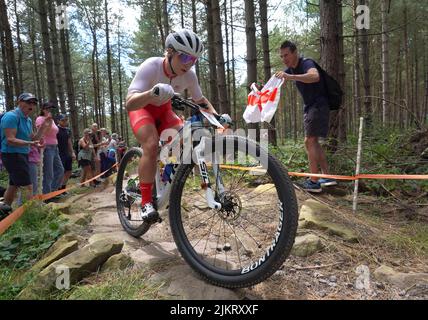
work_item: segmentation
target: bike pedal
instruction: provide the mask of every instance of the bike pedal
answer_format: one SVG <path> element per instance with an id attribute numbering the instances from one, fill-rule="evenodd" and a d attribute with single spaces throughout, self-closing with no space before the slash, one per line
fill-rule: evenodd
<path id="1" fill-rule="evenodd" d="M 157 222 L 160 223 L 164 220 L 160 217 L 159 217 Z"/>

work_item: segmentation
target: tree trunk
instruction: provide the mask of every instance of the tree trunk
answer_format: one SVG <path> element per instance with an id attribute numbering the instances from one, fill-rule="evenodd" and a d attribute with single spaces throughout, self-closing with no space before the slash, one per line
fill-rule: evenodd
<path id="1" fill-rule="evenodd" d="M 216 58 L 215 49 L 214 44 L 215 40 L 213 24 L 212 9 L 212 2 L 209 0 L 205 2 L 207 17 L 207 27 L 208 43 L 207 43 L 209 66 L 209 77 L 210 97 L 210 101 L 214 107 L 214 108 L 218 109 L 218 94 L 217 81 Z"/>
<path id="2" fill-rule="evenodd" d="M 260 15 L 261 31 L 261 39 L 263 54 L 264 83 L 267 83 L 271 77 L 270 51 L 269 46 L 268 18 L 267 11 L 267 0 L 259 0 Z M 276 129 L 275 122 L 275 115 L 269 124 L 264 124 L 264 129 L 268 129 L 268 137 L 269 143 L 275 146 L 277 145 Z"/>
<path id="3" fill-rule="evenodd" d="M 217 85 L 219 94 L 220 104 L 220 113 L 225 113 L 230 114 L 230 106 L 227 95 L 226 79 L 225 74 L 225 66 L 223 52 L 223 39 L 221 27 L 220 9 L 218 0 L 212 0 L 212 10 L 214 35 L 214 45 L 216 58 L 217 72 Z"/>
<path id="4" fill-rule="evenodd" d="M 339 24 L 341 11 L 338 6 L 341 6 L 341 0 L 324 0 L 320 2 L 320 23 L 321 27 L 320 46 L 321 64 L 328 74 L 335 78 L 343 88 L 343 79 L 340 75 L 341 71 L 340 68 L 341 62 L 340 41 L 344 41 L 340 36 Z M 339 111 L 332 111 L 330 114 L 329 136 L 331 137 L 331 143 L 329 147 L 334 153 L 337 149 L 338 142 L 340 121 Z"/>
<path id="5" fill-rule="evenodd" d="M 118 34 L 117 32 L 118 40 L 118 64 L 119 96 L 119 104 L 120 124 L 120 132 L 122 137 L 125 138 L 125 131 L 124 129 L 126 124 L 125 121 L 126 117 L 124 113 L 123 103 L 122 82 L 122 77 L 121 72 L 122 74 L 121 61 L 121 48 L 120 27 L 120 21 L 118 18 Z"/>
<path id="6" fill-rule="evenodd" d="M 7 58 L 6 47 L 5 42 L 6 42 L 4 30 L 3 31 L 2 26 L 0 23 L 0 32 L 2 57 L 3 77 L 3 82 L 5 97 L 5 106 L 7 111 L 11 110 L 15 107 L 14 106 L 13 81 L 10 76 L 9 73 L 7 62 Z"/>
<path id="7" fill-rule="evenodd" d="M 389 47 L 389 40 L 387 18 L 387 13 L 388 9 L 387 5 L 387 1 L 391 0 L 381 0 L 381 10 L 382 32 L 382 100 L 382 122 L 385 126 L 389 120 L 390 113 L 389 106 L 386 100 L 390 100 L 389 95 L 389 53 L 388 55 Z"/>
<path id="8" fill-rule="evenodd" d="M 166 43 L 165 42 L 166 36 L 164 33 L 164 29 L 162 23 L 162 12 L 161 8 L 160 3 L 161 0 L 155 0 L 156 12 L 156 19 L 157 27 L 158 27 L 161 38 L 162 44 Z"/>
<path id="9" fill-rule="evenodd" d="M 64 91 L 63 78 L 61 70 L 61 66 L 60 51 L 58 45 L 56 22 L 56 19 L 54 3 L 52 1 L 48 1 L 48 8 L 50 24 L 51 28 L 50 27 L 51 44 L 52 42 L 54 68 L 56 80 L 56 90 L 60 105 L 61 113 L 65 114 L 66 112 Z"/>
<path id="10" fill-rule="evenodd" d="M 169 21 L 168 6 L 168 2 L 167 0 L 163 0 L 163 11 L 162 9 L 163 17 L 163 22 L 165 38 L 169 33 L 170 31 L 169 25 Z"/>
<path id="11" fill-rule="evenodd" d="M 368 39 L 368 34 L 366 29 L 361 29 L 361 47 L 362 61 L 364 68 L 363 78 L 364 92 L 365 97 L 364 100 L 364 115 L 366 119 L 366 126 L 370 129 L 372 122 L 372 109 L 371 100 L 370 95 L 371 97 L 370 76 L 370 67 Z M 366 0 L 360 0 L 360 5 L 366 5 Z"/>
<path id="12" fill-rule="evenodd" d="M 231 87 L 230 66 L 230 60 L 229 39 L 229 25 L 227 11 L 227 1 L 225 0 L 223 3 L 224 22 L 225 28 L 225 34 L 226 54 L 226 65 L 227 85 L 227 97 L 229 104 L 229 114 L 231 115 L 232 110 L 231 109 L 231 101 L 230 103 L 231 97 Z"/>
<path id="13" fill-rule="evenodd" d="M 231 21 L 230 25 L 231 29 L 231 41 L 232 69 L 232 90 L 233 110 L 233 118 L 238 124 L 237 109 L 236 86 L 235 63 L 234 48 L 235 43 L 234 42 L 233 21 L 233 0 L 230 0 L 230 17 Z"/>
<path id="14" fill-rule="evenodd" d="M 404 8 L 404 28 L 403 39 L 404 43 L 403 47 L 404 51 L 405 77 L 406 75 L 405 92 L 405 104 L 408 109 L 406 114 L 406 118 L 407 120 L 405 124 L 410 125 L 412 119 L 409 111 L 411 107 L 410 105 L 411 103 L 411 93 L 410 88 L 411 90 L 410 81 L 410 67 L 409 50 L 408 31 L 408 27 L 407 23 L 408 19 L 407 14 L 407 6 L 405 3 Z"/>
<path id="15" fill-rule="evenodd" d="M 71 65 L 71 60 L 69 44 L 69 39 L 68 30 L 64 28 L 60 28 L 60 34 L 61 50 L 63 62 L 67 97 L 68 108 L 70 113 L 71 127 L 74 140 L 78 140 L 80 135 L 79 130 L 78 112 L 77 111 L 75 99 L 75 90 L 73 80 L 72 70 Z M 57 5 L 65 5 L 64 0 L 57 0 Z"/>
<path id="16" fill-rule="evenodd" d="M 54 70 L 54 66 L 50 42 L 48 23 L 47 16 L 47 8 L 45 0 L 38 0 L 39 8 L 39 14 L 41 26 L 43 49 L 45 57 L 45 62 L 47 75 L 47 79 L 49 100 L 57 104 L 56 86 Z"/>
<path id="17" fill-rule="evenodd" d="M 17 9 L 17 0 L 14 0 L 15 19 L 16 21 L 16 32 L 18 51 L 18 64 L 17 62 L 18 70 L 18 75 L 19 91 L 21 91 L 24 86 L 23 83 L 23 69 L 22 65 L 23 61 L 23 47 L 21 38 L 20 33 L 20 21 L 19 16 L 20 16 Z"/>
<path id="18" fill-rule="evenodd" d="M 250 87 L 252 83 L 257 83 L 257 59 L 256 36 L 254 0 L 245 0 L 245 17 L 246 25 L 245 29 L 246 35 L 246 41 L 247 55 L 246 59 L 247 67 L 247 92 L 250 93 Z M 259 123 L 253 124 L 248 124 L 248 128 L 251 129 L 250 133 L 251 137 L 257 141 L 260 141 Z"/>
<path id="19" fill-rule="evenodd" d="M 192 0 L 191 4 L 192 12 L 192 19 L 193 33 L 194 31 L 197 35 L 197 23 L 196 6 L 196 0 Z M 196 72 L 198 79 L 200 78 L 200 71 L 199 62 L 198 60 L 195 66 Z"/>
<path id="20" fill-rule="evenodd" d="M 14 50 L 11 30 L 7 14 L 7 8 L 4 0 L 0 0 L 0 23 L 3 37 L 2 38 L 2 45 L 5 49 L 4 54 L 7 70 L 8 79 L 10 90 L 15 92 L 17 98 L 21 92 L 21 87 L 20 89 L 16 66 Z M 7 100 L 13 99 L 13 94 L 10 98 L 10 92 L 8 98 L 7 96 Z M 13 108 L 13 103 L 9 106 L 7 107 Z"/>
<path id="21" fill-rule="evenodd" d="M 39 109 L 41 106 L 41 100 L 40 100 L 42 97 L 40 76 L 39 71 L 38 52 L 36 48 L 35 41 L 35 32 L 34 15 L 34 11 L 35 10 L 31 9 L 31 22 L 29 25 L 29 32 L 30 42 L 32 50 L 32 54 L 35 78 L 36 90 L 37 97 L 39 98 Z"/>
<path id="22" fill-rule="evenodd" d="M 109 86 L 110 106 L 111 128 L 112 132 L 116 132 L 117 131 L 116 124 L 116 119 L 115 104 L 114 100 L 113 83 L 112 79 L 111 60 L 111 52 L 109 36 L 108 17 L 108 11 L 107 0 L 105 0 L 105 28 L 106 36 L 107 58 L 107 62 L 108 80 Z"/>
<path id="23" fill-rule="evenodd" d="M 353 82 L 354 88 L 354 102 L 353 107 L 355 111 L 356 117 L 354 118 L 354 122 L 359 123 L 357 121 L 362 114 L 361 102 L 360 95 L 361 97 L 360 82 L 360 65 L 359 42 L 359 31 L 356 26 L 356 13 L 355 15 L 357 4 L 357 0 L 353 0 L 353 8 L 354 30 L 354 84 Z M 357 125 L 354 126 L 357 127 Z"/>

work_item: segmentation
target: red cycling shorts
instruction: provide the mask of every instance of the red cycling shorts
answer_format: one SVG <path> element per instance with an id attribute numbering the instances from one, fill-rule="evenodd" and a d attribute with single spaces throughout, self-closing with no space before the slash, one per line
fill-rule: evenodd
<path id="1" fill-rule="evenodd" d="M 148 124 L 153 124 L 156 128 L 160 137 L 163 130 L 179 126 L 183 124 L 182 120 L 172 111 L 171 101 L 160 106 L 151 105 L 147 105 L 146 107 L 133 111 L 128 112 L 132 129 L 136 137 L 140 128 Z"/>

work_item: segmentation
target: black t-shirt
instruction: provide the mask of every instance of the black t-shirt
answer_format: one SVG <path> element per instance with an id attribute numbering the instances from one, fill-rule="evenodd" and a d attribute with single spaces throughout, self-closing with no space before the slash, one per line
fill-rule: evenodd
<path id="1" fill-rule="evenodd" d="M 59 132 L 58 130 L 57 136 L 59 153 L 64 155 L 68 155 L 69 153 L 68 141 L 71 136 L 71 131 L 69 128 L 65 128 L 60 126 L 58 126 Z"/>
<path id="2" fill-rule="evenodd" d="M 299 91 L 303 98 L 304 102 L 304 108 L 305 112 L 313 106 L 323 107 L 328 106 L 328 96 L 325 87 L 324 80 L 320 74 L 320 81 L 315 83 L 305 83 L 298 81 L 294 81 Z M 309 59 L 300 58 L 298 64 L 296 68 L 287 68 L 284 72 L 291 74 L 305 74 L 310 69 L 316 67 L 313 61 Z"/>

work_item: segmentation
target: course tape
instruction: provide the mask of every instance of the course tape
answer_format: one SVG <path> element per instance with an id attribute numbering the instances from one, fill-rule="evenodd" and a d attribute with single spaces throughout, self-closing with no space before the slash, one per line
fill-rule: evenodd
<path id="1" fill-rule="evenodd" d="M 348 180 L 371 179 L 382 179 L 415 180 L 428 180 L 428 175 L 409 175 L 387 174 L 360 174 L 353 176 L 336 175 L 324 174 L 298 173 L 300 172 L 287 172 L 291 176 L 310 177 L 323 178 L 327 178 L 339 180 Z"/>
<path id="2" fill-rule="evenodd" d="M 100 177 L 107 172 L 113 168 L 117 167 L 118 162 L 109 169 L 90 179 L 84 182 L 76 184 L 68 188 L 54 191 L 47 194 L 39 194 L 34 196 L 29 200 L 46 200 L 50 199 L 67 191 L 74 189 L 92 181 Z M 25 211 L 24 208 L 24 204 L 15 210 L 0 222 L 0 236 L 13 224 L 23 215 Z"/>

